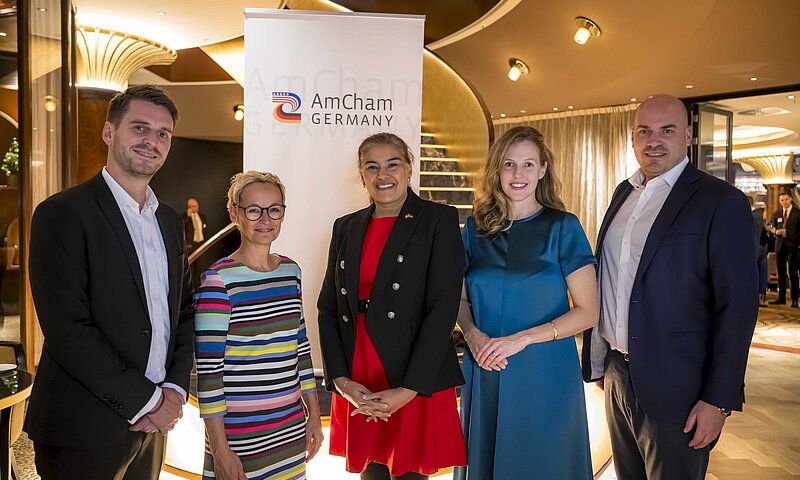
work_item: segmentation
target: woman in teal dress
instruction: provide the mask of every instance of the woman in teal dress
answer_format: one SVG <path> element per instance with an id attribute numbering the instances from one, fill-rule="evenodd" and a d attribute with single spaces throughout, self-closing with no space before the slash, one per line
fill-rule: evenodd
<path id="1" fill-rule="evenodd" d="M 595 257 L 577 218 L 566 211 L 558 195 L 559 185 L 553 170 L 553 156 L 539 131 L 529 127 L 514 127 L 497 140 L 489 152 L 488 159 L 476 183 L 474 216 L 468 219 L 462 232 L 466 256 L 467 270 L 458 323 L 469 346 L 463 365 L 466 382 L 461 395 L 461 416 L 468 448 L 468 467 L 456 469 L 455 478 L 465 480 L 557 479 L 562 480 L 591 480 L 592 474 L 584 393 L 576 345 L 573 335 L 596 324 L 599 315 L 595 271 Z"/>

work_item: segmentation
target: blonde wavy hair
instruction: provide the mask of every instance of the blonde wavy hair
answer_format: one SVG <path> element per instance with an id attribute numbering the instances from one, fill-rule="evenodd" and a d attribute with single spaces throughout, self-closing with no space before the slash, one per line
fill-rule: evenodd
<path id="1" fill-rule="evenodd" d="M 269 172 L 263 172 L 251 170 L 247 172 L 238 173 L 231 178 L 230 185 L 227 196 L 227 207 L 229 211 L 236 205 L 240 205 L 241 197 L 243 190 L 248 186 L 255 183 L 272 184 L 279 188 L 281 195 L 281 201 L 285 203 L 285 187 L 278 176 Z"/>
<path id="2" fill-rule="evenodd" d="M 513 145 L 523 141 L 529 141 L 535 144 L 539 150 L 541 163 L 547 166 L 544 176 L 539 180 L 535 192 L 535 198 L 542 206 L 562 210 L 566 208 L 560 197 L 561 185 L 554 172 L 554 155 L 545 143 L 543 135 L 536 129 L 526 126 L 519 126 L 506 131 L 490 148 L 485 162 L 478 177 L 475 178 L 474 217 L 479 231 L 489 236 L 493 236 L 509 227 L 511 222 L 512 203 L 503 190 L 500 181 L 500 173 L 509 148 Z"/>

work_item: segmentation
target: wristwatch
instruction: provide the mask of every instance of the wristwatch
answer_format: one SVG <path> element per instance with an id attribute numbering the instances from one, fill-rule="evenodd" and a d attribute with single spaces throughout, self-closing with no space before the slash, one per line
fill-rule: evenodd
<path id="1" fill-rule="evenodd" d="M 722 407 L 719 407 L 718 410 L 722 416 L 727 417 L 731 416 L 732 413 L 730 409 Z"/>

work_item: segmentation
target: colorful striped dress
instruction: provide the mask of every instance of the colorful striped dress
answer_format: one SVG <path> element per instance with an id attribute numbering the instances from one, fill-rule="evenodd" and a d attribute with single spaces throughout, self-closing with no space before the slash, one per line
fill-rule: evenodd
<path id="1" fill-rule="evenodd" d="M 222 258 L 203 274 L 195 302 L 195 323 L 199 405 L 201 418 L 223 417 L 228 444 L 241 460 L 248 479 L 268 480 L 290 480 L 305 479 L 305 417 L 301 394 L 311 392 L 316 388 L 301 303 L 301 272 L 299 266 L 289 258 L 281 256 L 280 266 L 271 272 L 255 271 L 230 258 Z M 216 478 L 207 440 L 203 474 L 204 479 Z"/>

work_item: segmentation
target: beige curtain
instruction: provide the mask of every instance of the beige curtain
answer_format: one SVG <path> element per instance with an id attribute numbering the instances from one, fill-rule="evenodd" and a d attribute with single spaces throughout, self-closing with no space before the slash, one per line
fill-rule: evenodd
<path id="1" fill-rule="evenodd" d="M 590 242 L 594 246 L 600 225 L 616 185 L 625 178 L 630 132 L 633 126 L 636 104 L 612 107 L 519 117 L 494 121 L 495 139 L 514 126 L 530 126 L 540 131 L 554 154 L 555 173 L 562 183 L 562 198 L 568 210 L 579 216 Z"/>

